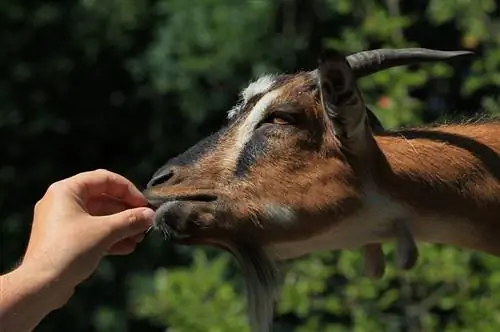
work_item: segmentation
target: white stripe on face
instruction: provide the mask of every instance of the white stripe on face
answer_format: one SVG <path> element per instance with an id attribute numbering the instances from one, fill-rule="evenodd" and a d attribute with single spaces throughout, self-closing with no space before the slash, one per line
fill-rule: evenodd
<path id="1" fill-rule="evenodd" d="M 252 109 L 246 118 L 243 122 L 237 129 L 237 133 L 235 139 L 235 143 L 233 147 L 229 153 L 228 159 L 235 163 L 236 163 L 237 159 L 245 145 L 251 138 L 256 127 L 259 122 L 263 120 L 266 115 L 269 105 L 278 98 L 281 94 L 281 89 L 276 89 L 264 95 L 257 103 Z"/>
<path id="2" fill-rule="evenodd" d="M 246 88 L 240 93 L 243 99 L 243 105 L 247 103 L 251 98 L 259 94 L 265 93 L 271 89 L 275 81 L 274 76 L 269 74 L 261 77 L 257 80 L 253 82 Z M 239 105 L 232 108 L 228 113 L 227 118 L 230 119 L 237 115 L 241 109 L 240 105 Z"/>
<path id="3" fill-rule="evenodd" d="M 275 80 L 273 75 L 267 75 L 260 77 L 257 81 L 253 82 L 244 90 L 243 89 L 242 96 L 243 98 L 245 103 L 253 97 L 253 96 L 267 92 L 272 86 L 274 84 Z"/>

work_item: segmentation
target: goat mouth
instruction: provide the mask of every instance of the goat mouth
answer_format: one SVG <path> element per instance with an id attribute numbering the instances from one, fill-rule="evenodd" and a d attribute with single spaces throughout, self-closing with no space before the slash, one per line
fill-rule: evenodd
<path id="1" fill-rule="evenodd" d="M 193 194 L 183 194 L 169 195 L 165 197 L 160 197 L 156 195 L 146 194 L 148 205 L 155 211 L 152 228 L 160 231 L 165 235 L 165 239 L 177 244 L 193 245 L 198 244 L 214 244 L 208 241 L 204 238 L 209 237 L 210 230 L 214 227 L 215 221 L 215 214 L 218 198 L 216 195 L 204 193 L 195 193 Z"/>
<path id="2" fill-rule="evenodd" d="M 168 224 L 164 222 L 159 223 L 155 223 L 153 227 L 161 232 L 165 236 L 165 240 L 177 245 L 185 245 L 189 246 L 196 245 L 210 245 L 214 246 L 219 247 L 215 241 L 211 241 L 209 238 L 197 236 L 181 232 L 172 227 Z"/>
<path id="3" fill-rule="evenodd" d="M 148 202 L 148 206 L 154 210 L 158 210 L 161 206 L 169 202 L 208 202 L 206 203 L 214 202 L 218 200 L 218 196 L 212 194 L 202 193 L 197 194 L 186 194 L 170 195 L 167 197 L 162 197 L 155 195 L 145 195 Z"/>

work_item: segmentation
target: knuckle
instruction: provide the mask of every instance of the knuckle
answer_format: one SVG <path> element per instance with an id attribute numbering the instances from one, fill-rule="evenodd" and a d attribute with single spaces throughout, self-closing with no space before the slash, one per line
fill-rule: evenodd
<path id="1" fill-rule="evenodd" d="M 99 175 L 108 176 L 112 174 L 113 173 L 108 170 L 101 168 L 97 168 L 99 169 L 96 169 L 92 172 Z"/>
<path id="2" fill-rule="evenodd" d="M 132 210 L 129 210 L 127 214 L 127 222 L 130 227 L 134 227 L 138 224 L 139 220 L 138 214 L 136 211 Z"/>
<path id="3" fill-rule="evenodd" d="M 130 234 L 135 232 L 135 230 L 138 226 L 140 224 L 138 214 L 133 211 L 127 211 L 124 217 L 125 218 L 121 220 L 120 224 L 122 224 L 114 231 L 118 231 L 120 235 L 118 236 L 121 238 L 125 238 L 129 236 L 130 236 Z"/>
<path id="4" fill-rule="evenodd" d="M 64 184 L 64 180 L 60 180 L 62 181 L 58 181 L 51 184 L 49 186 L 47 189 L 47 193 L 57 192 L 63 185 Z"/>
<path id="5" fill-rule="evenodd" d="M 35 212 L 41 209 L 45 201 L 54 197 L 63 190 L 63 189 L 67 182 L 64 180 L 60 180 L 50 184 L 47 188 L 42 198 L 41 198 L 36 202 L 34 206 L 34 210 Z"/>
<path id="6" fill-rule="evenodd" d="M 40 209 L 43 202 L 43 199 L 41 199 L 37 201 L 34 206 L 34 210 L 35 212 L 39 210 Z"/>
<path id="7" fill-rule="evenodd" d="M 111 182 L 119 182 L 117 181 L 121 180 L 121 176 L 109 170 L 101 168 L 95 170 L 91 173 L 93 173 L 98 176 Z"/>

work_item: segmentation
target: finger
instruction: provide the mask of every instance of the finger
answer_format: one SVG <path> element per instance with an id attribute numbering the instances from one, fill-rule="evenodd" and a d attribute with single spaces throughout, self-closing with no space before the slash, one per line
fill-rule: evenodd
<path id="1" fill-rule="evenodd" d="M 145 234 L 142 232 L 130 238 L 133 241 L 138 244 L 138 243 L 142 242 L 145 237 Z"/>
<path id="2" fill-rule="evenodd" d="M 99 223 L 105 227 L 107 227 L 108 233 L 108 243 L 115 243 L 124 239 L 138 235 L 146 231 L 151 226 L 154 212 L 151 208 L 141 208 L 143 207 L 126 210 L 112 215 L 99 217 Z"/>
<path id="3" fill-rule="evenodd" d="M 88 199 L 85 206 L 86 210 L 90 215 L 95 216 L 101 216 L 119 213 L 129 208 L 129 206 L 115 198 L 103 195 L 98 196 Z"/>
<path id="4" fill-rule="evenodd" d="M 132 238 L 128 238 L 118 242 L 111 246 L 112 247 L 107 250 L 108 255 L 127 255 L 133 252 L 136 248 L 138 244 L 139 243 L 135 242 Z"/>
<path id="5" fill-rule="evenodd" d="M 147 206 L 147 200 L 135 185 L 123 176 L 109 171 L 100 169 L 95 171 L 83 172 L 65 180 L 75 193 L 83 198 L 85 202 L 89 198 L 104 194 L 113 197 L 127 204 L 132 207 Z"/>
<path id="6" fill-rule="evenodd" d="M 119 241 L 111 246 L 106 252 L 110 255 L 121 255 L 128 254 L 134 251 L 138 244 L 143 240 L 145 236 L 144 233 L 140 233 L 136 235 Z"/>

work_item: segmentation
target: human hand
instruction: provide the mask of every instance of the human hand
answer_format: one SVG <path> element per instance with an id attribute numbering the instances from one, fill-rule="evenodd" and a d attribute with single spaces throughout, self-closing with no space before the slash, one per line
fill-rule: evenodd
<path id="1" fill-rule="evenodd" d="M 120 175 L 104 170 L 85 172 L 57 182 L 50 186 L 41 200 L 36 204 L 31 234 L 27 250 L 21 266 L 37 273 L 44 273 L 64 286 L 73 288 L 91 275 L 104 255 L 125 255 L 133 252 L 136 246 L 144 238 L 144 232 L 150 227 L 154 211 L 146 207 L 147 201 L 138 189 L 129 181 Z"/>

